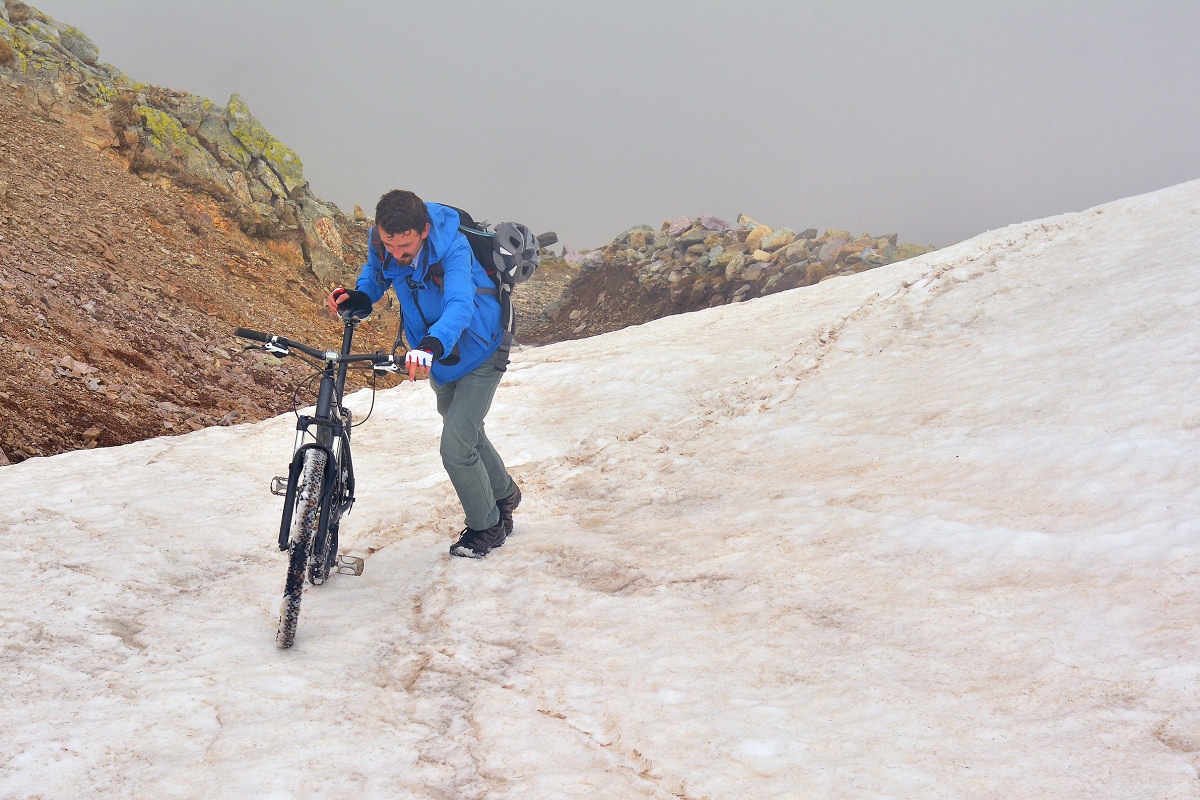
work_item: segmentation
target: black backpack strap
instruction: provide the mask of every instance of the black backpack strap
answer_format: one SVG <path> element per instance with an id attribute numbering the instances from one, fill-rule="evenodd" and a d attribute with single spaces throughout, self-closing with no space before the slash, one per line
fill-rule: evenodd
<path id="1" fill-rule="evenodd" d="M 460 227 L 466 227 L 478 230 L 482 230 L 483 226 L 475 222 L 469 212 L 455 206 L 447 205 L 445 206 L 451 209 L 458 213 L 460 217 Z"/>

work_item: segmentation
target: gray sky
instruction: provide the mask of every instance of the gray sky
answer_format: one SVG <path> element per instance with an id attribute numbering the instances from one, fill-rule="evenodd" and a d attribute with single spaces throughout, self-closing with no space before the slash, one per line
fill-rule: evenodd
<path id="1" fill-rule="evenodd" d="M 709 213 L 733 221 L 740 212 L 774 227 L 837 227 L 941 246 L 1015 222 L 1071 211 L 1200 177 L 1200 4 L 1197 0 L 877 2 L 660 2 L 656 0 L 437 2 L 265 0 L 34 0 L 37 8 L 84 31 L 100 48 L 101 57 L 136 80 L 202 95 L 222 105 L 236 91 L 271 132 L 300 155 L 314 193 L 349 212 L 358 203 L 370 214 L 380 193 L 398 187 L 471 210 L 477 218 L 522 220 L 579 250 L 606 244 L 632 225 Z"/>

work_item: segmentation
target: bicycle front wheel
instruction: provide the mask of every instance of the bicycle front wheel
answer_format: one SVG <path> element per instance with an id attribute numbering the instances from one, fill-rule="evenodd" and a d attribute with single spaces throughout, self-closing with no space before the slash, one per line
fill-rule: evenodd
<path id="1" fill-rule="evenodd" d="M 304 453 L 303 466 L 297 485 L 288 550 L 289 554 L 288 566 L 280 612 L 276 643 L 281 648 L 290 648 L 294 642 L 308 563 L 320 521 L 321 511 L 321 501 L 328 453 L 318 448 L 311 448 Z"/>

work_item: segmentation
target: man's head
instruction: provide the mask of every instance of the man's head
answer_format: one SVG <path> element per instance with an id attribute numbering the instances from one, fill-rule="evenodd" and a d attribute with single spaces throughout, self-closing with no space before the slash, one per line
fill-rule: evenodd
<path id="1" fill-rule="evenodd" d="M 419 253 L 429 233 L 430 219 L 426 205 L 415 193 L 405 190 L 392 190 L 382 196 L 376 206 L 376 223 L 381 241 L 386 250 L 402 265 L 410 265 Z"/>

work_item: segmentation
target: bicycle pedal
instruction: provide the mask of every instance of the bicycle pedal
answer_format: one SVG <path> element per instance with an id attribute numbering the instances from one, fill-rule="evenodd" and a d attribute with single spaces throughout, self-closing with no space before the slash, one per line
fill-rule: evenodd
<path id="1" fill-rule="evenodd" d="M 338 574 L 345 574 L 359 576 L 363 573 L 365 564 L 362 558 L 350 556 L 342 554 L 338 554 L 335 570 Z"/>
<path id="2" fill-rule="evenodd" d="M 273 495 L 280 496 L 286 496 L 287 482 L 287 477 L 276 476 L 271 479 L 270 486 L 270 490 Z"/>

